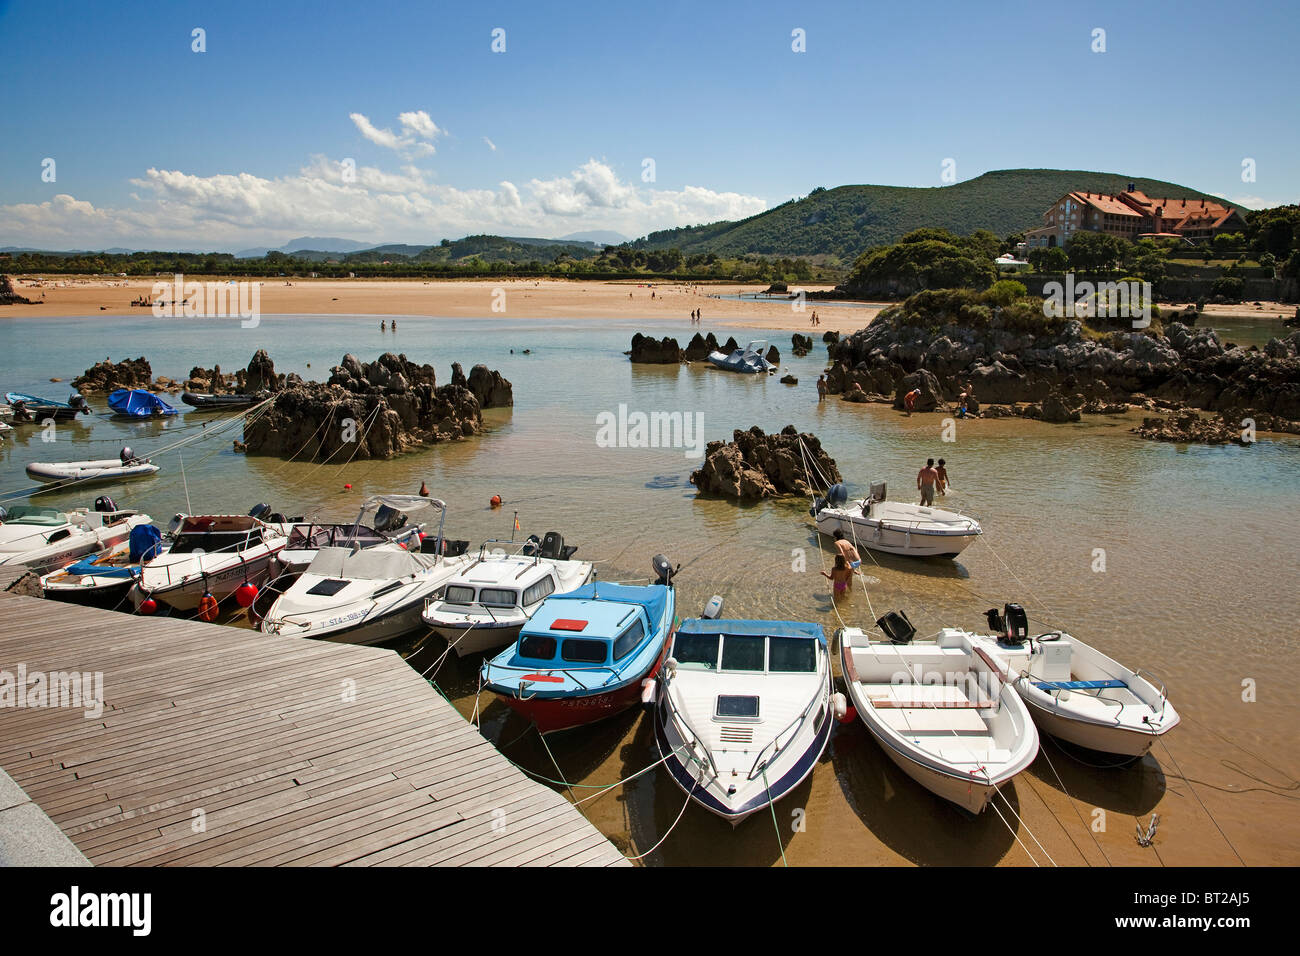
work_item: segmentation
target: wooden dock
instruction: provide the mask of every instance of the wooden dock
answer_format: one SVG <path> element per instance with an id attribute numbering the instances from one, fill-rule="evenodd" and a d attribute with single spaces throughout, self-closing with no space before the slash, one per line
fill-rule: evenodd
<path id="1" fill-rule="evenodd" d="M 628 865 L 622 854 L 562 796 L 516 769 L 394 651 L 292 638 L 197 622 L 134 616 L 0 593 L 0 671 L 102 672 L 104 704 L 98 717 L 80 707 L 0 708 L 0 765 L 94 865 Z"/>

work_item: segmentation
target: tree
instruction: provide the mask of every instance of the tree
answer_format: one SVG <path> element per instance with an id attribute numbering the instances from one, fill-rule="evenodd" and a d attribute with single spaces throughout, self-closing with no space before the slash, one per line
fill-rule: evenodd
<path id="1" fill-rule="evenodd" d="M 1063 249 L 1059 247 L 1052 247 L 1048 248 L 1037 248 L 1028 252 L 1028 259 L 1036 273 L 1057 273 L 1062 272 L 1069 266 L 1068 257 Z"/>
<path id="2" fill-rule="evenodd" d="M 1064 246 L 1071 268 L 1084 272 L 1107 271 L 1123 258 L 1126 243 L 1117 237 L 1102 233 L 1085 230 L 1074 233 Z"/>

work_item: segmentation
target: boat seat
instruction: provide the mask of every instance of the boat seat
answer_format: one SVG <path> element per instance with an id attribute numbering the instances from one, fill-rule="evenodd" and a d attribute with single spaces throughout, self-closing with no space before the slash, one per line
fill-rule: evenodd
<path id="1" fill-rule="evenodd" d="M 988 735 L 988 728 L 978 711 L 971 709 L 928 707 L 924 708 L 873 708 L 876 716 L 882 723 L 903 735 L 919 734 L 934 735 Z"/>
<path id="2" fill-rule="evenodd" d="M 1127 688 L 1127 682 L 1116 679 L 1098 680 L 1045 681 L 1033 681 L 1034 685 L 1040 689 L 1047 690 L 1082 690 L 1116 688 Z"/>

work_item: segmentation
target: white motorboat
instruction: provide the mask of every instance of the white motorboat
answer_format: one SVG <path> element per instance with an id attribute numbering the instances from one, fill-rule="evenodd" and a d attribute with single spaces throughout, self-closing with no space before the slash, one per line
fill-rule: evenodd
<path id="1" fill-rule="evenodd" d="M 135 526 L 150 523 L 152 519 L 133 510 L 119 509 L 110 498 L 102 496 L 95 500 L 94 510 L 80 508 L 66 513 L 53 508 L 30 506 L 9 506 L 0 517 L 0 565 L 23 565 L 42 573 L 65 565 L 82 557 L 98 553 L 126 541 Z"/>
<path id="2" fill-rule="evenodd" d="M 487 551 L 489 541 L 483 544 L 473 562 L 447 582 L 440 598 L 427 600 L 422 616 L 424 623 L 447 642 L 460 657 L 502 648 L 514 643 L 522 627 L 550 594 L 572 591 L 592 580 L 595 571 L 591 563 L 571 559 L 577 546 L 566 546 L 558 532 L 551 531 L 540 542 L 533 536 L 517 554 Z"/>
<path id="3" fill-rule="evenodd" d="M 855 546 L 892 554 L 921 557 L 956 557 L 982 533 L 981 525 L 972 517 L 955 512 L 931 507 L 888 501 L 886 482 L 872 482 L 869 497 L 848 503 L 842 485 L 833 485 L 826 499 L 818 499 L 812 510 L 819 531 L 828 535 L 840 529 Z"/>
<path id="4" fill-rule="evenodd" d="M 258 505 L 250 515 L 178 515 L 172 520 L 173 541 L 167 551 L 143 563 L 130 595 L 136 610 L 142 613 L 155 613 L 161 603 L 176 611 L 195 611 L 205 596 L 210 595 L 220 604 L 246 584 L 254 590 L 269 578 L 273 559 L 287 543 L 290 523 L 273 519 L 265 505 Z"/>
<path id="5" fill-rule="evenodd" d="M 966 634 L 972 645 L 987 652 L 1028 707 L 1030 714 L 1043 732 L 1085 748 L 1104 753 L 1141 758 L 1158 739 L 1181 721 L 1159 679 L 1128 668 L 1062 630 L 1029 637 L 1026 615 L 1020 605 L 1008 604 L 1000 614 L 995 608 L 986 613 L 994 635 Z"/>
<path id="6" fill-rule="evenodd" d="M 114 610 L 131 607 L 126 599 L 143 561 L 163 553 L 169 546 L 169 542 L 162 540 L 159 530 L 150 524 L 141 524 L 132 529 L 128 540 L 92 557 L 85 558 L 42 576 L 40 582 L 43 596 L 47 599 Z"/>
<path id="7" fill-rule="evenodd" d="M 423 526 L 409 524 L 405 515 L 380 505 L 372 526 L 360 525 L 356 522 L 334 523 L 300 522 L 292 526 L 286 546 L 277 556 L 276 562 L 281 572 L 301 572 L 307 569 L 321 547 L 352 547 L 355 543 L 365 548 L 390 541 L 419 550 Z"/>
<path id="8" fill-rule="evenodd" d="M 830 738 L 834 717 L 845 712 L 843 696 L 831 694 L 831 669 L 827 644 L 820 625 L 786 621 L 701 619 L 687 620 L 675 632 L 656 692 L 655 740 L 673 781 L 696 803 L 735 825 L 787 795 L 810 774 Z"/>
<path id="9" fill-rule="evenodd" d="M 420 628 L 425 600 L 438 594 L 447 581 L 466 568 L 473 559 L 466 555 L 446 556 L 443 535 L 446 505 L 440 500 L 418 496 L 383 495 L 371 499 L 366 505 L 381 504 L 409 515 L 421 507 L 439 511 L 440 521 L 436 539 L 423 542 L 430 550 L 414 551 L 391 541 L 365 548 L 358 541 L 348 547 L 320 548 L 307 568 L 273 603 L 258 626 L 265 632 L 360 644 L 375 644 L 394 639 Z"/>
<path id="10" fill-rule="evenodd" d="M 882 631 L 908 643 L 872 642 L 860 628 L 843 628 L 838 632 L 842 667 L 851 700 L 860 718 L 890 758 L 902 771 L 935 794 L 976 815 L 986 807 L 996 791 L 1033 763 L 1039 747 L 1038 733 L 1022 698 L 1001 678 L 997 664 L 963 631 L 945 627 L 933 641 L 910 643 L 912 627 L 890 624 L 906 617 L 896 613 L 880 619 Z"/>
<path id="11" fill-rule="evenodd" d="M 737 348 L 729 354 L 718 351 L 711 352 L 707 357 L 709 362 L 720 369 L 741 373 L 754 374 L 773 370 L 777 367 L 766 360 L 765 353 L 767 344 L 766 340 L 756 340 L 748 343 L 744 349 Z"/>

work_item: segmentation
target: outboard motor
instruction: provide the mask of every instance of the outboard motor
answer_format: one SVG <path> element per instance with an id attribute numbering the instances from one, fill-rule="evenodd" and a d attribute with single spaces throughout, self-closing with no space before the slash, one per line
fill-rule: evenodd
<path id="1" fill-rule="evenodd" d="M 680 571 L 680 564 L 675 569 L 669 560 L 664 554 L 656 554 L 652 559 L 652 566 L 657 578 L 656 583 L 661 585 L 670 586 L 672 582 L 672 578 L 679 569 Z"/>
<path id="2" fill-rule="evenodd" d="M 247 515 L 260 520 L 270 513 L 270 506 L 266 503 L 259 503 L 252 508 Z"/>
<path id="3" fill-rule="evenodd" d="M 1009 603 L 1004 606 L 1005 635 L 1006 644 L 1023 645 L 1028 638 L 1028 621 L 1026 612 L 1020 604 Z"/>
<path id="4" fill-rule="evenodd" d="M 984 612 L 991 632 L 1000 638 L 1005 634 L 1005 623 L 1001 614 L 997 608 L 992 608 Z"/>
<path id="5" fill-rule="evenodd" d="M 816 517 L 825 507 L 840 507 L 848 501 L 848 489 L 842 482 L 830 486 L 825 497 L 815 497 L 814 504 L 810 510 L 810 515 Z"/>
<path id="6" fill-rule="evenodd" d="M 73 393 L 69 398 L 69 406 L 77 410 L 78 413 L 90 414 L 90 409 L 85 398 L 79 393 Z"/>
<path id="7" fill-rule="evenodd" d="M 405 514 L 387 505 L 379 505 L 374 521 L 374 529 L 381 533 L 388 533 L 396 531 L 405 525 L 407 518 Z"/>
<path id="8" fill-rule="evenodd" d="M 0 523 L 2 523 L 8 519 L 8 513 L 7 509 L 0 505 Z"/>
<path id="9" fill-rule="evenodd" d="M 891 611 L 876 620 L 876 624 L 889 639 L 895 644 L 909 644 L 917 631 L 903 611 Z"/>
<path id="10" fill-rule="evenodd" d="M 96 498 L 94 504 L 94 509 L 96 512 L 107 513 L 115 512 L 119 510 L 116 504 L 112 498 L 106 495 L 103 495 Z"/>
<path id="11" fill-rule="evenodd" d="M 136 460 L 132 449 L 128 446 L 124 446 L 120 451 L 120 460 L 124 466 L 128 466 Z"/>
<path id="12" fill-rule="evenodd" d="M 562 559 L 564 552 L 564 543 L 561 534 L 555 531 L 548 531 L 543 538 L 540 547 L 540 556 L 549 559 Z"/>

